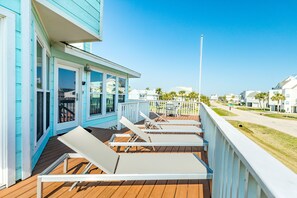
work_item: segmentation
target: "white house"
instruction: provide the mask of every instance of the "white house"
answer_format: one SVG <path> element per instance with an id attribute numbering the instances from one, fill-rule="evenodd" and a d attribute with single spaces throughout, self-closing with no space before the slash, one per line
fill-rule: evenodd
<path id="1" fill-rule="evenodd" d="M 212 101 L 217 101 L 218 99 L 218 95 L 216 94 L 211 94 L 210 99 Z"/>
<path id="2" fill-rule="evenodd" d="M 245 104 L 245 106 L 250 107 L 258 108 L 262 108 L 267 106 L 267 101 L 262 101 L 260 105 L 260 101 L 254 97 L 259 93 L 261 93 L 261 91 L 245 90 L 247 91 L 244 91 L 240 94 L 241 98 L 241 102 Z"/>
<path id="3" fill-rule="evenodd" d="M 140 90 L 134 89 L 129 92 L 129 100 L 158 100 L 158 94 L 157 94 L 155 89 L 153 90 Z"/>
<path id="4" fill-rule="evenodd" d="M 278 111 L 278 101 L 272 101 L 271 98 L 277 93 L 279 93 L 285 96 L 285 100 L 280 102 L 282 103 L 280 105 L 280 110 L 285 112 L 288 113 L 297 113 L 297 75 L 292 75 L 294 76 L 290 76 L 284 80 L 277 84 L 277 86 L 271 90 L 269 90 L 269 102 L 270 110 L 273 111 Z"/>
<path id="5" fill-rule="evenodd" d="M 230 93 L 231 94 L 226 94 L 225 97 L 226 95 L 226 99 L 228 103 L 239 103 L 240 101 L 240 95 L 238 95 Z"/>

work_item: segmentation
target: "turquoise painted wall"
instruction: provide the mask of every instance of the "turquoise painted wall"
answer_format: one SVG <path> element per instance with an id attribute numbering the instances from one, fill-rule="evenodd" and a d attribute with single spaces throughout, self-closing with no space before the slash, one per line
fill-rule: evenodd
<path id="1" fill-rule="evenodd" d="M 88 52 L 92 53 L 91 47 L 92 43 L 91 43 L 87 42 L 89 43 L 84 43 L 84 50 Z"/>
<path id="2" fill-rule="evenodd" d="M 71 0 L 73 1 L 67 0 L 47 0 L 47 1 L 61 10 L 73 19 L 80 23 L 83 26 L 87 28 L 92 32 L 98 35 L 100 35 L 100 6 L 101 0 Z"/>
<path id="3" fill-rule="evenodd" d="M 15 13 L 16 19 L 16 39 L 15 37 L 16 44 L 15 49 L 16 47 L 16 65 L 15 63 L 16 71 L 16 104 L 16 157 L 16 180 L 21 179 L 22 159 L 22 131 L 21 127 L 22 115 L 22 100 L 21 96 L 22 86 L 22 77 L 21 50 L 21 27 L 20 4 L 20 0 L 15 0 L 11 1 L 5 0 L 0 0 L 0 6 L 5 8 Z"/>
<path id="4" fill-rule="evenodd" d="M 35 76 L 34 74 L 36 69 L 35 66 L 35 51 L 36 47 L 35 34 L 35 30 L 39 30 L 36 32 L 40 32 L 41 35 L 37 35 L 42 41 L 44 45 L 50 46 L 50 42 L 39 18 L 34 7 L 32 7 L 32 11 L 31 32 L 31 87 L 31 112 L 30 117 L 31 123 L 31 146 L 30 144 L 32 156 L 31 162 L 32 168 L 34 168 L 38 160 L 41 155 L 43 150 L 47 143 L 49 138 L 53 135 L 53 124 L 54 108 L 53 110 L 54 104 L 54 62 L 52 57 L 50 60 L 50 80 L 49 85 L 51 97 L 50 98 L 50 125 L 49 130 L 48 132 L 39 146 L 37 150 L 35 147 L 35 114 L 34 114 L 36 110 L 35 103 Z"/>
<path id="5" fill-rule="evenodd" d="M 60 51 L 52 47 L 51 51 L 54 58 L 57 58 L 75 63 L 82 65 L 90 64 L 90 65 L 98 67 L 99 69 L 103 69 L 106 70 L 106 68 L 101 65 L 88 61 L 85 60 Z M 88 120 L 88 115 L 87 108 L 83 108 L 82 117 L 82 123 L 83 127 L 99 125 L 100 124 L 117 120 L 117 115 L 108 115 L 108 114 L 104 117 L 96 119 L 90 120 Z M 87 103 L 87 87 L 86 85 L 82 87 L 84 93 L 82 97 L 83 99 L 82 103 L 83 107 L 86 107 Z M 124 73 L 114 70 L 109 70 L 114 73 L 116 75 L 125 75 Z M 87 77 L 86 73 L 83 77 L 82 81 L 88 82 L 87 81 Z M 126 95 L 126 99 L 128 100 L 128 95 Z M 128 87 L 128 82 L 126 86 Z"/>

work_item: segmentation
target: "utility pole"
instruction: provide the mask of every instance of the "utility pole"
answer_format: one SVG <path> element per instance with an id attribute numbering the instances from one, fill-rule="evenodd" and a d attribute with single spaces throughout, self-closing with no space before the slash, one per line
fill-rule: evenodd
<path id="1" fill-rule="evenodd" d="M 202 71 L 202 59 L 203 43 L 203 33 L 200 38 L 200 57 L 199 72 L 199 81 L 198 94 L 199 92 L 198 101 L 200 105 L 201 99 L 201 87 Z M 200 107 L 199 109 L 198 113 L 199 115 Z"/>

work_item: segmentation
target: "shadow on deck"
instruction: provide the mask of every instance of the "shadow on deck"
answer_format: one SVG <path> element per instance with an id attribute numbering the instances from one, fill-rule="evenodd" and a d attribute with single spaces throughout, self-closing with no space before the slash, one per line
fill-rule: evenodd
<path id="1" fill-rule="evenodd" d="M 131 181 L 109 182 L 83 182 L 71 191 L 68 190 L 73 183 L 45 183 L 43 194 L 46 197 L 196 197 L 210 197 L 210 181 L 206 180 L 198 180 L 190 181 L 186 180 L 182 181 L 161 181 Z M 37 175 L 41 172 L 57 159 L 64 153 L 74 152 L 58 140 L 56 135 L 49 140 L 37 164 L 34 169 L 31 177 L 14 185 L 7 189 L 0 191 L 0 197 L 36 197 L 36 181 Z M 207 156 L 203 149 L 204 148 L 192 147 L 157 147 L 155 152 L 192 152 L 196 154 L 207 163 Z M 107 142 L 113 133 L 129 133 L 130 131 L 126 129 L 120 131 L 107 129 L 95 128 L 89 128 L 92 129 L 92 134 L 103 142 Z M 81 173 L 87 163 L 84 159 L 71 159 L 69 162 L 69 173 Z M 152 148 L 144 148 L 142 147 L 137 150 L 133 148 L 130 152 L 150 152 Z M 102 173 L 101 170 L 93 166 L 90 173 Z M 178 119 L 193 119 L 197 120 L 197 117 L 189 116 L 183 116 Z M 62 167 L 61 165 L 53 171 L 57 173 L 62 173 Z M 124 152 L 122 148 L 120 152 Z"/>

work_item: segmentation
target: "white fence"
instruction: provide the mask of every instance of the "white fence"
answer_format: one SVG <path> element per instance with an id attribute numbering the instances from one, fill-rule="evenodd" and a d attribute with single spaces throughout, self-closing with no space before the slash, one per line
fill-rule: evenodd
<path id="1" fill-rule="evenodd" d="M 200 116 L 203 127 L 205 130 L 204 138 L 209 142 L 208 151 L 208 160 L 210 168 L 212 168 L 214 172 L 212 191 L 212 197 L 285 197 L 297 197 L 297 175 L 290 170 L 277 160 L 245 136 L 207 106 L 203 104 L 201 104 Z"/>
<path id="2" fill-rule="evenodd" d="M 133 101 L 131 102 L 119 103 L 118 106 L 118 117 L 117 115 L 118 120 L 117 129 L 119 130 L 123 128 L 122 123 L 121 125 L 119 121 L 123 115 L 125 117 L 129 120 L 134 123 L 138 122 L 144 119 L 139 114 L 140 111 L 144 113 L 145 115 L 149 116 L 149 102 L 147 101 Z"/>
<path id="3" fill-rule="evenodd" d="M 175 101 L 157 100 L 151 100 L 150 103 L 150 110 L 157 113 L 164 114 L 186 115 L 198 115 L 198 112 L 199 106 L 198 102 L 184 101 Z M 174 107 L 172 110 L 171 106 L 175 106 Z"/>

